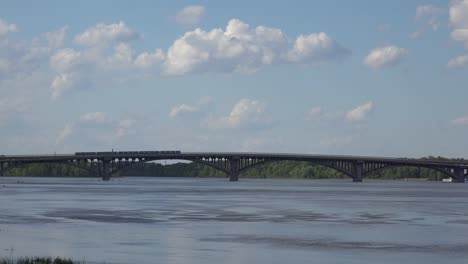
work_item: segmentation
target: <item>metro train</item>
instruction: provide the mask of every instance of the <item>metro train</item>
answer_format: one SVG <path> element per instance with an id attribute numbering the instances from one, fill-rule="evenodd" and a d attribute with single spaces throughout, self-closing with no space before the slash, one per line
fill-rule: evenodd
<path id="1" fill-rule="evenodd" d="M 179 150 L 175 151 L 173 150 L 169 150 L 167 151 L 121 151 L 101 152 L 76 152 L 75 155 L 82 155 L 80 156 L 87 155 L 111 155 L 115 154 L 120 155 L 125 154 L 123 155 L 134 154 L 140 155 L 153 154 L 179 154 L 182 152 Z"/>

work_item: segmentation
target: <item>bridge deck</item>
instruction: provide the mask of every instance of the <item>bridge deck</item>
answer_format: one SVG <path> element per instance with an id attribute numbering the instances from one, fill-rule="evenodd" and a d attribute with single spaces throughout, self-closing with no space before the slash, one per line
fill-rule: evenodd
<path id="1" fill-rule="evenodd" d="M 118 159 L 127 158 L 168 159 L 190 159 L 203 157 L 210 158 L 216 158 L 220 159 L 225 158 L 257 158 L 279 160 L 296 160 L 300 161 L 315 160 L 355 161 L 370 162 L 378 162 L 394 164 L 422 165 L 449 166 L 468 166 L 468 160 L 451 161 L 421 159 L 385 157 L 363 156 L 341 155 L 300 154 L 298 153 L 266 153 L 244 152 L 183 152 L 176 154 L 123 154 L 116 152 L 111 154 L 75 155 L 77 154 L 48 154 L 26 155 L 0 155 L 0 161 L 8 162 L 11 161 L 58 161 L 78 159 Z"/>

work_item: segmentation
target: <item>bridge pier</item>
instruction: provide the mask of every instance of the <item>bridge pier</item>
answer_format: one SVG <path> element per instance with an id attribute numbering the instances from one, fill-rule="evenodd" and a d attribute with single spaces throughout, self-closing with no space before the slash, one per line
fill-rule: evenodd
<path id="1" fill-rule="evenodd" d="M 233 158 L 229 160 L 229 180 L 232 181 L 238 181 L 239 179 L 240 160 L 240 159 L 241 158 Z"/>
<path id="2" fill-rule="evenodd" d="M 362 182 L 363 174 L 363 161 L 357 161 L 353 163 L 353 182 Z"/>
<path id="3" fill-rule="evenodd" d="M 0 176 L 4 176 L 4 171 L 3 173 L 4 169 L 4 162 L 0 162 Z"/>
<path id="4" fill-rule="evenodd" d="M 103 181 L 109 181 L 110 179 L 110 160 L 102 160 L 101 176 Z"/>
<path id="5" fill-rule="evenodd" d="M 466 169 L 459 167 L 461 168 L 455 168 L 454 171 L 455 177 L 454 182 L 459 183 L 464 183 L 465 177 L 465 175 L 464 170 Z"/>

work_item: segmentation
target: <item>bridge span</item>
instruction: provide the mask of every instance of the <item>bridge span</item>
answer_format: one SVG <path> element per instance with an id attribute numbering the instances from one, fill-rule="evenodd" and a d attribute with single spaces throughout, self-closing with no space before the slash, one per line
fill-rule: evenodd
<path id="1" fill-rule="evenodd" d="M 11 169 L 35 163 L 59 163 L 81 168 L 100 176 L 104 180 L 110 180 L 111 176 L 125 168 L 137 163 L 161 160 L 184 160 L 201 163 L 226 173 L 231 181 L 238 181 L 239 174 L 247 170 L 267 163 L 286 160 L 291 161 L 304 161 L 332 168 L 352 178 L 354 182 L 361 182 L 363 178 L 371 173 L 388 168 L 406 166 L 428 168 L 438 171 L 451 178 L 455 182 L 464 182 L 468 175 L 468 161 L 447 161 L 423 159 L 394 158 L 382 157 L 360 156 L 330 155 L 279 153 L 226 152 L 191 152 L 169 151 L 123 151 L 115 152 L 80 152 L 72 154 L 17 155 L 0 155 L 0 175 Z"/>

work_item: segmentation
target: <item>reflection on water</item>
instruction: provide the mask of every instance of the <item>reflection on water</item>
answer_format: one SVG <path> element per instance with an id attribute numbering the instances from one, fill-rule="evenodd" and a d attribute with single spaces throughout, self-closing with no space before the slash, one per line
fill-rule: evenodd
<path id="1" fill-rule="evenodd" d="M 224 179 L 119 178 L 108 182 L 87 178 L 22 178 L 0 177 L 0 256 L 46 255 L 70 257 L 92 263 L 304 263 L 468 263 L 468 184 L 456 184 L 433 182 L 410 182 L 376 181 L 353 183 L 349 181 L 290 180 L 263 180 L 243 179 L 235 184 Z"/>

